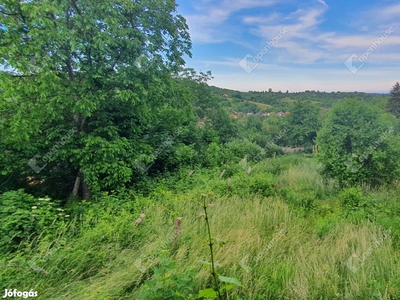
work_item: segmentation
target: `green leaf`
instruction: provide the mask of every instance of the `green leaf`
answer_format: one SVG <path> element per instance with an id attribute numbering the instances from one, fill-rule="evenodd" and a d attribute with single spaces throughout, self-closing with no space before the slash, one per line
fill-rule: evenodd
<path id="1" fill-rule="evenodd" d="M 211 298 L 213 299 L 217 297 L 217 293 L 214 289 L 210 288 L 202 290 L 201 290 L 198 295 L 198 298 Z"/>
<path id="2" fill-rule="evenodd" d="M 224 282 L 233 284 L 238 286 L 242 286 L 241 282 L 238 279 L 230 277 L 227 277 L 219 275 L 218 277 L 221 282 Z"/>
<path id="3" fill-rule="evenodd" d="M 202 260 L 199 260 L 199 262 L 207 266 L 211 266 L 212 264 L 213 263 Z M 214 266 L 218 267 L 222 267 L 222 264 L 218 263 L 216 263 L 215 261 Z"/>
<path id="4" fill-rule="evenodd" d="M 227 284 L 220 287 L 221 292 L 222 291 L 224 290 L 228 291 L 231 290 L 234 286 L 233 284 Z"/>
<path id="5" fill-rule="evenodd" d="M 199 260 L 199 262 L 205 265 L 213 265 L 211 264 L 213 263 L 209 262 L 203 260 Z"/>

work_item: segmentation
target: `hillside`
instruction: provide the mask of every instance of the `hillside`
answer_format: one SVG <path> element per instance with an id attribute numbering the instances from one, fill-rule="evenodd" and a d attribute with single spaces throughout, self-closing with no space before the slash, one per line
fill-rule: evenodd
<path id="1" fill-rule="evenodd" d="M 212 94 L 219 97 L 224 105 L 229 107 L 233 110 L 244 112 L 248 112 L 241 102 L 256 104 L 259 112 L 271 112 L 286 111 L 290 109 L 291 104 L 297 101 L 309 101 L 325 109 L 329 109 L 333 104 L 342 99 L 361 99 L 366 102 L 373 105 L 377 105 L 381 107 L 385 106 L 389 98 L 389 94 L 380 94 L 357 92 L 331 92 L 331 93 L 315 91 L 309 91 L 293 93 L 285 92 L 262 91 L 258 92 L 256 91 L 242 92 L 211 86 L 209 88 Z M 222 99 L 227 97 L 230 101 L 230 106 Z M 263 106 L 259 104 L 264 104 L 269 106 Z M 255 107 L 251 106 L 254 111 Z"/>
<path id="2" fill-rule="evenodd" d="M 208 267 L 203 261 L 210 261 L 202 204 L 204 199 L 208 205 L 208 214 L 212 235 L 215 239 L 214 252 L 218 273 L 239 280 L 241 285 L 232 287 L 226 299 L 375 299 L 400 299 L 399 208 L 400 185 L 387 190 L 372 190 L 366 187 L 360 193 L 350 189 L 339 192 L 336 181 L 325 182 L 319 173 L 320 166 L 314 159 L 298 156 L 285 156 L 252 166 L 254 170 L 249 174 L 241 167 L 232 174 L 232 168 L 221 176 L 221 169 L 196 170 L 190 176 L 189 169 L 183 170 L 174 178 L 159 181 L 156 188 L 147 197 L 123 195 L 104 195 L 101 201 L 81 208 L 81 215 L 56 230 L 52 236 L 39 240 L 38 249 L 6 262 L 0 273 L 5 288 L 12 286 L 24 290 L 39 290 L 39 299 L 195 299 L 200 290 L 211 286 Z M 354 211 L 343 204 L 355 196 L 365 203 L 363 207 Z M 138 227 L 133 224 L 142 212 L 146 215 Z M 177 231 L 177 217 L 181 220 Z M 368 220 L 372 215 L 381 217 Z M 71 239 L 71 230 L 76 232 Z"/>
<path id="3" fill-rule="evenodd" d="M 367 62 L 372 46 L 361 57 L 354 54 L 348 57 L 342 51 L 370 44 L 372 35 L 385 27 L 373 21 L 390 12 L 396 21 L 399 7 L 383 5 L 378 18 L 366 18 L 365 2 L 350 13 L 368 21 L 356 31 L 357 18 L 340 23 L 340 30 L 349 25 L 348 35 L 330 26 L 318 27 L 329 18 L 322 14 L 331 8 L 349 19 L 349 15 L 322 0 L 312 2 L 280 1 L 184 1 L 125 0 L 119 1 L 36 1 L 4 1 L 0 6 L 0 284 L 3 298 L 36 298 L 42 300 L 196 300 L 400 300 L 400 85 L 394 59 L 396 38 L 392 38 Z M 235 82 L 236 89 L 256 88 L 275 81 L 274 86 L 309 86 L 350 90 L 355 87 L 370 91 L 387 91 L 391 94 L 306 91 L 299 93 L 271 90 L 242 92 L 210 86 L 212 71 L 197 71 L 189 65 L 217 67 L 219 80 Z M 262 40 L 281 27 L 279 34 L 266 44 Z M 354 47 L 343 47 L 350 35 Z M 379 44 L 394 31 L 390 26 Z M 190 16 L 188 23 L 180 10 Z M 256 51 L 261 42 L 264 48 Z"/>

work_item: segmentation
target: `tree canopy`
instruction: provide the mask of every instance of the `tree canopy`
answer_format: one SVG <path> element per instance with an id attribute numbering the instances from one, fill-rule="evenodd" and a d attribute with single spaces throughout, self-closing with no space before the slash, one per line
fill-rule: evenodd
<path id="1" fill-rule="evenodd" d="M 334 178 L 338 179 L 341 184 L 369 183 L 374 185 L 388 183 L 398 177 L 399 165 L 399 138 L 395 136 L 396 120 L 394 117 L 384 113 L 364 103 L 364 102 L 352 99 L 346 99 L 334 105 L 317 137 L 317 143 L 319 150 L 319 158 L 324 166 L 324 172 Z"/>
<path id="2" fill-rule="evenodd" d="M 103 1 L 82 1 L 78 0 L 62 1 L 20 1 L 6 0 L 0 7 L 0 62 L 4 67 L 0 74 L 1 110 L 3 114 L 0 130 L 4 136 L 1 151 L 10 155 L 1 159 L 4 181 L 15 172 L 21 177 L 32 176 L 57 179 L 70 185 L 74 182 L 73 194 L 77 195 L 80 185 L 84 190 L 84 198 L 90 197 L 91 190 L 112 189 L 130 181 L 135 171 L 134 162 L 140 153 L 153 153 L 155 145 L 169 132 L 173 132 L 192 117 L 186 92 L 170 75 L 184 64 L 183 55 L 190 55 L 191 44 L 186 23 L 183 17 L 176 13 L 176 1 Z M 143 137 L 157 128 L 159 141 L 148 141 Z M 31 168 L 26 164 L 30 157 Z M 58 144 L 58 151 L 51 151 Z M 49 162 L 53 167 L 44 167 Z M 159 129 L 163 123 L 164 131 Z"/>
<path id="3" fill-rule="evenodd" d="M 399 82 L 396 82 L 396 83 L 391 90 L 390 95 L 390 97 L 387 104 L 387 110 L 398 118 L 400 119 L 400 86 Z"/>

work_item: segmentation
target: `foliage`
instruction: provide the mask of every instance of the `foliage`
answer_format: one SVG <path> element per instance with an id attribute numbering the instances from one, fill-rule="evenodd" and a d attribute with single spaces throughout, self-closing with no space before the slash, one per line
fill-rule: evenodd
<path id="1" fill-rule="evenodd" d="M 210 203 L 206 203 L 207 195 L 203 194 L 202 196 L 203 200 L 203 204 L 204 216 L 205 221 L 207 230 L 207 241 L 209 248 L 210 254 L 210 258 L 211 262 L 202 262 L 210 268 L 210 273 L 213 279 L 213 288 L 204 289 L 199 291 L 198 298 L 213 299 L 217 298 L 220 300 L 224 299 L 223 295 L 228 293 L 234 286 L 243 286 L 238 279 L 224 276 L 218 274 L 216 270 L 216 263 L 214 257 L 214 245 L 218 244 L 223 245 L 223 242 L 216 238 L 212 238 L 211 232 L 208 213 L 207 208 L 214 206 Z"/>
<path id="2" fill-rule="evenodd" d="M 347 188 L 342 191 L 339 195 L 340 202 L 342 206 L 349 210 L 353 210 L 358 208 L 363 200 L 364 199 L 362 193 L 362 191 L 358 188 Z"/>
<path id="3" fill-rule="evenodd" d="M 387 107 L 388 112 L 389 112 L 394 115 L 398 118 L 400 118 L 400 86 L 399 82 L 396 82 L 396 83 L 393 87 L 390 92 L 390 99 L 388 100 Z"/>
<path id="4" fill-rule="evenodd" d="M 2 237 L 0 244 L 0 252 L 4 255 L 10 252 L 16 251 L 20 247 L 24 248 L 28 243 L 36 238 L 40 235 L 44 235 L 51 234 L 52 232 L 64 218 L 70 217 L 65 213 L 63 209 L 59 207 L 57 202 L 52 201 L 47 197 L 38 199 L 26 193 L 21 189 L 16 191 L 10 191 L 0 195 L 0 218 L 2 221 L 0 227 L 0 233 Z"/>
<path id="5" fill-rule="evenodd" d="M 238 279 L 242 285 L 227 291 L 228 299 L 320 299 L 327 296 L 333 298 L 370 299 L 374 293 L 387 293 L 388 300 L 400 297 L 398 263 L 399 217 L 399 194 L 396 186 L 381 186 L 379 190 L 367 188 L 346 189 L 338 193 L 337 186 L 323 179 L 319 173 L 321 166 L 314 159 L 298 155 L 285 155 L 270 159 L 267 164 L 257 164 L 249 175 L 235 163 L 231 163 L 231 169 L 238 167 L 230 182 L 231 193 L 226 189 L 212 197 L 211 206 L 207 206 L 207 213 L 212 231 L 211 240 L 214 246 L 215 271 L 219 274 L 232 274 L 232 278 L 216 276 L 220 286 L 227 285 L 228 290 Z M 202 212 L 196 201 L 204 191 L 214 190 L 217 185 L 227 184 L 227 173 L 220 179 L 221 168 L 207 169 L 195 169 L 193 176 L 187 176 L 188 169 L 172 174 L 162 180 L 153 178 L 148 184 L 154 191 L 146 197 L 140 196 L 141 191 L 128 189 L 103 195 L 98 201 L 72 202 L 68 205 L 72 220 L 56 230 L 54 234 L 32 241 L 25 250 L 0 258 L 2 287 L 15 286 L 28 289 L 33 285 L 43 298 L 68 299 L 84 298 L 88 300 L 130 298 L 162 299 L 197 298 L 201 289 L 205 295 L 215 296 L 210 275 L 209 247 L 204 247 L 208 239 L 202 239 L 205 233 L 204 220 L 196 218 Z M 174 252 L 169 251 L 171 229 L 176 216 L 182 216 L 183 229 Z M 270 180 L 279 197 L 259 195 L 246 186 L 257 186 L 265 177 Z M 370 254 L 355 274 L 346 268 L 346 260 L 354 253 L 360 256 L 368 250 Z M 389 237 L 371 252 L 369 248 L 382 238 L 383 230 L 379 225 L 393 229 Z M 143 274 L 136 266 L 136 260 L 143 254 L 148 258 L 143 262 L 149 264 Z M 313 204 L 304 215 L 297 213 L 305 209 L 302 199 L 313 199 Z M 140 226 L 134 226 L 134 222 L 142 212 L 147 216 Z M 202 259 L 204 267 L 193 269 Z M 375 284 L 369 284 L 370 277 L 375 279 Z M 274 176 L 267 170 L 276 170 Z M 284 194 L 293 190 L 293 195 Z M 223 237 L 223 241 L 214 237 Z"/>
<path id="6" fill-rule="evenodd" d="M 208 87 L 213 94 L 222 97 L 223 93 L 231 97 L 233 102 L 238 101 L 242 102 L 247 101 L 253 101 L 259 103 L 267 104 L 272 106 L 274 112 L 285 111 L 290 109 L 292 103 L 299 101 L 301 102 L 310 101 L 322 108 L 330 108 L 338 101 L 347 98 L 353 98 L 351 99 L 362 98 L 367 103 L 379 104 L 379 106 L 386 103 L 388 96 L 387 94 L 378 94 L 358 92 L 341 92 L 339 91 L 330 93 L 322 91 L 311 91 L 307 90 L 303 92 L 289 92 L 284 93 L 280 92 L 256 91 L 243 92 L 226 89 L 213 86 Z"/>
<path id="7" fill-rule="evenodd" d="M 309 101 L 302 102 L 298 101 L 290 108 L 290 114 L 288 117 L 288 124 L 287 145 L 295 147 L 302 146 L 307 146 L 314 145 L 317 134 L 322 125 L 321 110 L 317 105 L 313 104 Z"/>
<path id="8" fill-rule="evenodd" d="M 399 176 L 399 159 L 400 153 L 395 147 L 398 143 L 398 138 L 394 134 L 394 129 L 396 126 L 396 120 L 373 107 L 371 107 L 361 101 L 353 100 L 345 100 L 337 103 L 329 113 L 328 117 L 322 129 L 318 132 L 317 143 L 319 151 L 319 158 L 324 166 L 324 173 L 338 179 L 341 184 L 369 183 L 374 185 L 388 183 Z"/>
<path id="9" fill-rule="evenodd" d="M 151 154 L 165 141 L 161 138 L 192 119 L 187 91 L 169 74 L 184 64 L 183 55 L 190 55 L 191 44 L 186 23 L 182 16 L 176 14 L 176 3 L 172 1 L 143 1 L 139 3 L 125 0 L 117 3 L 113 1 L 80 1 L 66 2 L 30 1 L 18 3 L 9 1 L 2 4 L 0 34 L 2 42 L 0 53 L 0 63 L 6 67 L 0 73 L 1 111 L 6 111 L 0 128 L 8 138 L 2 141 L 0 147 L 12 156 L 4 162 L 2 176 L 9 176 L 14 172 L 22 175 L 33 174 L 25 162 L 36 154 L 43 155 L 50 152 L 64 138 L 62 145 L 45 161 L 39 157 L 37 163 L 39 167 L 49 163 L 44 171 L 39 170 L 41 178 L 54 177 L 49 168 L 74 174 L 77 183 L 81 182 L 84 198 L 90 198 L 91 190 L 98 193 L 102 190 L 109 190 L 122 187 L 134 177 L 135 159 L 141 154 Z M 156 131 L 160 139 L 146 140 L 145 135 Z M 15 165 L 9 164 L 21 157 L 26 158 Z M 66 136 L 73 127 L 77 131 L 66 139 Z M 74 181 L 69 178 L 68 184 L 72 190 Z M 26 118 L 27 111 L 30 117 Z"/>
<path id="10" fill-rule="evenodd" d="M 224 145 L 222 151 L 223 158 L 225 162 L 234 162 L 238 163 L 242 160 L 246 158 L 247 161 L 257 162 L 264 158 L 265 158 L 265 151 L 257 144 L 253 143 L 246 139 L 238 140 L 240 139 L 235 139 L 225 144 Z"/>
<path id="11" fill-rule="evenodd" d="M 195 282 L 194 278 L 196 274 L 196 270 L 193 268 L 186 270 L 182 276 L 176 266 L 176 264 L 170 260 L 168 251 L 163 251 L 160 255 L 158 265 L 151 270 L 153 274 L 151 278 L 145 281 L 140 287 L 137 295 L 142 299 L 156 300 L 161 299 L 166 300 L 185 299 L 189 300 L 192 299 L 196 299 L 195 295 Z"/>

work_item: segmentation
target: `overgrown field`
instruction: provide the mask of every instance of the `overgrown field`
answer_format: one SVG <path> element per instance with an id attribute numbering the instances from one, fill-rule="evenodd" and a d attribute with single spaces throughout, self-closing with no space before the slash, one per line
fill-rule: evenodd
<path id="1" fill-rule="evenodd" d="M 299 155 L 289 155 L 270 159 L 251 166 L 233 164 L 225 167 L 225 172 L 220 168 L 191 170 L 182 168 L 175 176 L 149 181 L 146 186 L 116 194 L 104 194 L 102 198 L 91 202 L 70 202 L 53 222 L 51 211 L 41 219 L 52 220 L 51 226 L 43 226 L 40 236 L 19 244 L 17 251 L 12 252 L 1 260 L 0 279 L 2 289 L 36 290 L 39 299 L 196 299 L 200 291 L 213 286 L 209 265 L 211 261 L 203 205 L 205 199 L 213 241 L 216 270 L 218 274 L 234 279 L 235 283 L 223 296 L 229 299 L 400 299 L 400 186 L 392 186 L 372 189 L 367 186 L 360 188 L 339 188 L 335 181 L 322 178 L 320 174 L 321 166 L 312 158 Z M 17 199 L 16 192 L 0 194 L 1 199 Z M 135 222 L 143 212 L 146 216 L 136 227 Z M 36 200 L 38 215 L 44 200 Z M 22 207 L 19 215 L 26 213 Z"/>

